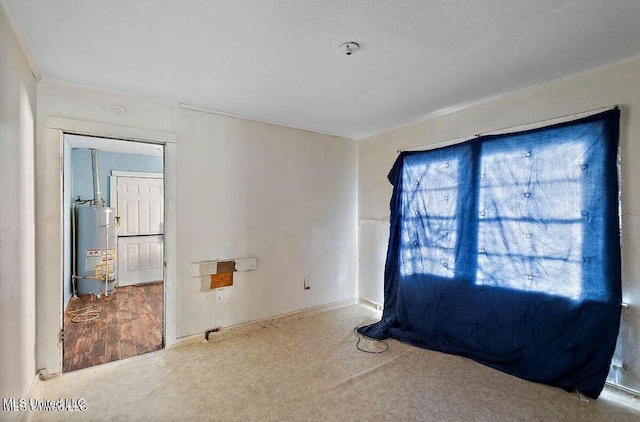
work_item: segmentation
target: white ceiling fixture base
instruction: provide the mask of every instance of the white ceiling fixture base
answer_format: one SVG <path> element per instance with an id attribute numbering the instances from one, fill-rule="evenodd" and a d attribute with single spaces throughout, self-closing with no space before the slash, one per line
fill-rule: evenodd
<path id="1" fill-rule="evenodd" d="M 360 48 L 359 44 L 354 42 L 344 42 L 340 47 L 341 51 L 347 56 L 350 56 L 358 51 Z"/>

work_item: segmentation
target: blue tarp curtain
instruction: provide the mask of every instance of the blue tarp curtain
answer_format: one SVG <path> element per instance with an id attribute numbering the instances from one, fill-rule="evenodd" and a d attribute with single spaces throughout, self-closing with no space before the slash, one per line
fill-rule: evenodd
<path id="1" fill-rule="evenodd" d="M 383 316 L 380 322 L 358 329 L 360 333 L 376 339 L 391 338 L 425 348 L 464 356 L 519 377 L 597 398 L 604 386 L 618 333 L 621 308 L 621 269 L 617 162 L 619 111 L 615 109 L 579 120 L 524 132 L 480 137 L 463 143 L 433 150 L 400 153 L 388 177 L 394 187 L 391 203 L 390 235 L 385 271 Z"/>

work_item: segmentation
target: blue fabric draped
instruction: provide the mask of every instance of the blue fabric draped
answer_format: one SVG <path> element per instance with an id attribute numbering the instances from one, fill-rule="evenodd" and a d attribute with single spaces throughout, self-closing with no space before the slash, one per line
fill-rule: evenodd
<path id="1" fill-rule="evenodd" d="M 618 335 L 621 307 L 621 269 L 617 162 L 619 111 L 615 109 L 579 120 L 525 132 L 481 137 L 459 144 L 434 150 L 400 153 L 388 177 L 394 188 L 391 200 L 390 234 L 385 271 L 383 316 L 380 322 L 358 329 L 361 334 L 378 339 L 391 337 L 419 347 L 461 355 L 524 379 L 549 384 L 597 398 L 604 385 Z"/>

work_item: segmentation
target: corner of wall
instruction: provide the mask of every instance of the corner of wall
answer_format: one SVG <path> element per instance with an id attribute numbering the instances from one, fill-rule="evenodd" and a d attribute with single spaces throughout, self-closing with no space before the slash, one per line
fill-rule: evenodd
<path id="1" fill-rule="evenodd" d="M 35 324 L 36 307 L 35 292 L 35 233 L 34 154 L 35 142 L 34 131 L 36 82 L 22 51 L 5 9 L 0 10 L 0 55 L 4 56 L 0 64 L 0 139 L 2 150 L 0 157 L 0 180 L 9 182 L 0 184 L 0 192 L 4 202 L 12 206 L 0 208 L 0 268 L 0 294 L 3 298 L 3 305 L 0 309 L 0 330 L 3 334 L 3 339 L 0 343 L 0 374 L 0 397 L 24 397 L 30 387 L 35 370 L 36 329 Z"/>

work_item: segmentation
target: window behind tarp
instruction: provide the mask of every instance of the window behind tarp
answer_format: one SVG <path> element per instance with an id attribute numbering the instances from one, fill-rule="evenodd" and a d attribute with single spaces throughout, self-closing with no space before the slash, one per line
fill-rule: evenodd
<path id="1" fill-rule="evenodd" d="M 394 188 L 391 204 L 391 227 L 385 274 L 385 300 L 382 321 L 358 330 L 373 338 L 391 337 L 425 348 L 462 355 L 516 376 L 597 397 L 604 386 L 619 329 L 621 297 L 621 269 L 618 197 L 617 157 L 619 113 L 617 109 L 579 120 L 525 132 L 482 137 L 456 145 L 428 151 L 401 153 L 388 176 Z"/>

